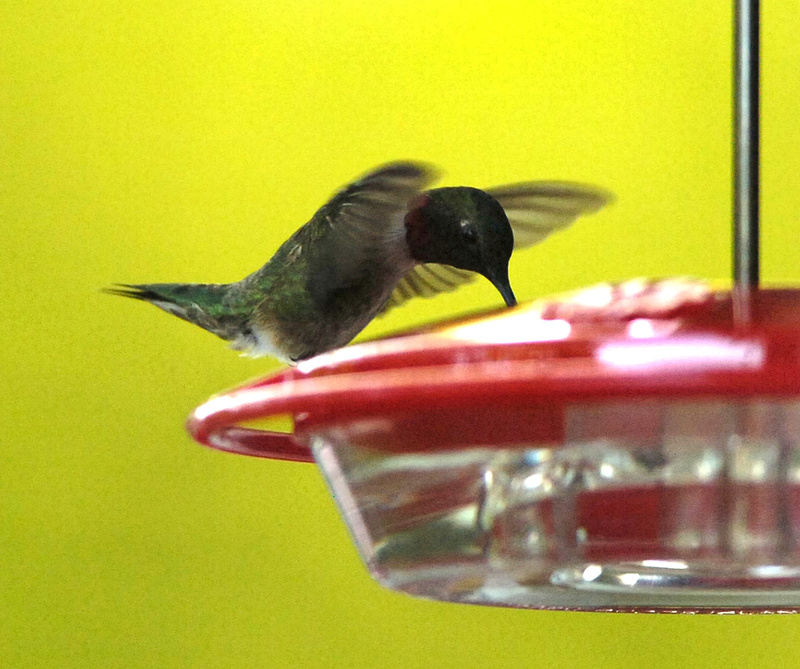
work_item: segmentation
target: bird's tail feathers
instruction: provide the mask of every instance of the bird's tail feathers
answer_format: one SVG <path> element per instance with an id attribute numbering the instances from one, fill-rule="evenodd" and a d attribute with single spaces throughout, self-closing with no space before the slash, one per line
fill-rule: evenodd
<path id="1" fill-rule="evenodd" d="M 236 327 L 230 314 L 225 312 L 223 301 L 230 286 L 223 284 L 195 284 L 165 283 L 163 284 L 117 284 L 116 286 L 104 289 L 106 293 L 135 299 L 148 302 L 169 313 L 203 328 L 226 340 L 232 339 L 236 333 Z"/>

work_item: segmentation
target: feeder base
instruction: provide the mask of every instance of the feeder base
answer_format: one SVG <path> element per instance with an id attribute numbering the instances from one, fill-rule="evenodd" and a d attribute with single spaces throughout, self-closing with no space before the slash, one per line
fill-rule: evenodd
<path id="1" fill-rule="evenodd" d="M 687 401 L 672 400 L 606 401 L 565 407 L 563 440 L 557 443 L 471 444 L 443 451 L 387 453 L 385 446 L 404 434 L 413 441 L 414 417 L 351 424 L 316 434 L 313 440 L 314 453 L 371 574 L 384 585 L 416 596 L 468 603 L 549 609 L 714 612 L 792 611 L 800 608 L 800 402 L 762 399 Z"/>

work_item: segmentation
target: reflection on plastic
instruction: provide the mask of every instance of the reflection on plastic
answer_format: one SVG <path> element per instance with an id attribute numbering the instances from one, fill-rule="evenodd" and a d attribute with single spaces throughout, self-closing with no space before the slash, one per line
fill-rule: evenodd
<path id="1" fill-rule="evenodd" d="M 537 313 L 523 310 L 518 310 L 509 315 L 500 317 L 495 321 L 482 321 L 454 327 L 447 331 L 447 336 L 455 339 L 490 344 L 529 342 L 556 341 L 566 339 L 571 334 L 571 327 L 568 322 L 560 319 L 548 320 L 542 320 Z"/>
<path id="2" fill-rule="evenodd" d="M 597 357 L 600 362 L 620 369 L 644 366 L 655 368 L 684 367 L 694 364 L 701 363 L 708 368 L 728 369 L 757 368 L 764 363 L 764 350 L 758 343 L 730 341 L 721 337 L 707 336 L 703 337 L 687 337 L 679 341 L 671 341 L 647 342 L 647 345 L 639 345 L 635 342 L 607 343 L 598 348 Z"/>

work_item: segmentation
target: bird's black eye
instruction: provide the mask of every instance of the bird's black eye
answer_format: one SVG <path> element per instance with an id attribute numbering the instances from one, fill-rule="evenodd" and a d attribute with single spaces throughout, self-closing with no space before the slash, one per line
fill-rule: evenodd
<path id="1" fill-rule="evenodd" d="M 477 234 L 475 229 L 471 222 L 467 220 L 463 220 L 460 224 L 461 231 L 462 237 L 468 244 L 474 244 L 477 240 Z"/>

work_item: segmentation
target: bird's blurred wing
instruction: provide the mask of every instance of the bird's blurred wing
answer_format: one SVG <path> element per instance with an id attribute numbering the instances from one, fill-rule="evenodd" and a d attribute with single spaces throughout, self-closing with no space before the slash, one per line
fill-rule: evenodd
<path id="1" fill-rule="evenodd" d="M 322 304 L 334 293 L 362 281 L 366 272 L 381 262 L 396 246 L 396 238 L 405 233 L 403 218 L 409 202 L 429 185 L 437 176 L 436 171 L 426 164 L 414 162 L 396 162 L 379 167 L 343 188 L 319 210 L 301 235 L 325 236 L 323 244 L 309 244 L 309 253 L 314 254 L 315 275 L 311 278 L 309 288 L 316 299 Z"/>
<path id="2" fill-rule="evenodd" d="M 442 292 L 450 292 L 462 285 L 473 281 L 477 275 L 476 273 L 460 269 L 447 265 L 432 263 L 425 263 L 417 266 L 408 272 L 398 283 L 382 309 L 379 315 L 383 315 L 391 309 L 415 297 L 432 297 Z"/>
<path id="3" fill-rule="evenodd" d="M 416 162 L 395 162 L 377 168 L 340 190 L 316 215 L 326 219 L 333 230 L 364 242 L 380 243 L 384 241 L 387 229 L 398 225 L 397 215 L 405 213 L 409 201 L 426 188 L 436 179 L 437 173 L 431 166 Z"/>
<path id="4" fill-rule="evenodd" d="M 537 244 L 553 232 L 568 227 L 579 216 L 596 212 L 614 199 L 612 194 L 594 186 L 568 182 L 552 181 L 548 182 L 528 182 L 497 187 L 485 190 L 498 201 L 505 211 L 514 234 L 514 249 L 523 248 Z"/>

